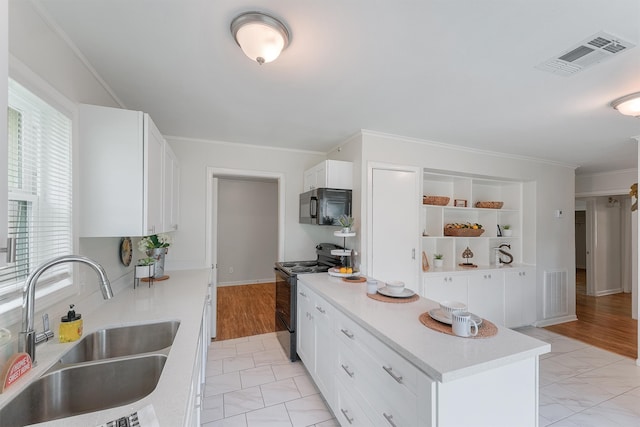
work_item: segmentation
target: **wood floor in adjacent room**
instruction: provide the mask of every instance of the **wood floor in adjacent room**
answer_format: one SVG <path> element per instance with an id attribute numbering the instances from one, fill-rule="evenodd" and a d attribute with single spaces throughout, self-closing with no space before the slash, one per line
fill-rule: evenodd
<path id="1" fill-rule="evenodd" d="M 588 296 L 584 293 L 585 285 L 584 270 L 578 270 L 576 276 L 576 313 L 578 320 L 548 327 L 546 329 L 615 353 L 632 358 L 637 358 L 637 321 L 631 318 L 632 299 L 630 293 L 622 293 L 598 297 Z"/>
<path id="2" fill-rule="evenodd" d="M 254 284 L 217 287 L 217 328 L 216 341 L 262 334 L 275 331 L 275 283 Z"/>

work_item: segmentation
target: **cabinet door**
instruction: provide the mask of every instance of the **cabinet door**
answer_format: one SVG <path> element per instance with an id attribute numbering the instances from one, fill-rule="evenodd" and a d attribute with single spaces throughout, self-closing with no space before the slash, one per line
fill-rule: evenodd
<path id="1" fill-rule="evenodd" d="M 177 159 L 168 143 L 165 143 L 164 162 L 164 178 L 163 201 L 164 210 L 163 215 L 163 229 L 165 232 L 177 230 L 178 226 L 179 189 L 179 175 L 180 171 Z"/>
<path id="2" fill-rule="evenodd" d="M 467 304 L 468 299 L 467 290 L 467 276 L 460 276 L 440 275 L 433 277 L 430 275 L 424 279 L 425 290 L 424 291 L 424 297 L 439 302 L 447 300 L 450 301 L 458 301 Z"/>
<path id="3" fill-rule="evenodd" d="M 326 349 L 335 349 L 331 312 L 330 306 L 323 300 L 316 296 L 314 307 L 315 311 L 314 320 L 315 346 L 315 377 L 317 385 L 327 402 L 333 404 L 334 386 L 333 382 L 334 376 L 336 351 L 332 350 L 328 352 Z"/>
<path id="4" fill-rule="evenodd" d="M 147 234 L 152 234 L 160 232 L 164 230 L 162 223 L 163 217 L 163 168 L 165 144 L 164 139 L 155 125 L 148 115 L 149 114 L 145 114 L 145 139 L 144 143 L 145 175 L 145 228 Z"/>
<path id="5" fill-rule="evenodd" d="M 468 310 L 473 313 L 494 323 L 504 325 L 504 275 L 500 272 L 492 271 L 471 275 L 469 276 L 468 289 Z"/>
<path id="6" fill-rule="evenodd" d="M 505 272 L 505 324 L 509 327 L 518 327 L 533 324 L 536 320 L 535 271 L 530 269 L 519 269 L 514 271 Z"/>
<path id="7" fill-rule="evenodd" d="M 303 192 L 306 192 L 316 188 L 316 178 L 315 169 L 313 168 L 308 170 L 307 169 L 304 173 L 303 186 Z"/>
<path id="8" fill-rule="evenodd" d="M 372 171 L 372 188 L 371 225 L 369 269 L 370 275 L 382 281 L 400 280 L 404 282 L 406 287 L 415 291 L 419 291 L 417 251 L 418 245 L 418 204 L 419 198 L 417 181 L 418 175 L 416 171 L 408 170 L 393 170 L 377 168 Z"/>
<path id="9" fill-rule="evenodd" d="M 307 368 L 310 373 L 315 369 L 314 361 L 315 341 L 313 323 L 313 314 L 311 311 L 312 304 L 311 303 L 310 291 L 305 287 L 298 285 L 297 308 L 297 353 Z"/>

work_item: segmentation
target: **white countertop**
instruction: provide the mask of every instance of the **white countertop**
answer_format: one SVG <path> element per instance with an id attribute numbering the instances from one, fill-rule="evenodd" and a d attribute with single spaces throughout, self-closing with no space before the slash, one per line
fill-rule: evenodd
<path id="1" fill-rule="evenodd" d="M 498 334 L 492 337 L 476 339 L 456 337 L 429 329 L 419 321 L 419 315 L 439 306 L 437 302 L 423 298 L 416 302 L 395 304 L 376 301 L 366 296 L 366 283 L 348 283 L 324 273 L 298 275 L 298 280 L 323 297 L 336 308 L 435 380 L 442 382 L 451 381 L 546 353 L 550 351 L 549 344 L 498 325 Z"/>
<path id="2" fill-rule="evenodd" d="M 82 312 L 84 335 L 103 328 L 141 323 L 151 323 L 167 320 L 180 320 L 179 328 L 156 388 L 151 394 L 132 404 L 110 409 L 38 424 L 39 425 L 73 427 L 89 427 L 96 426 L 132 413 L 150 404 L 153 408 L 161 426 L 183 426 L 186 414 L 193 369 L 197 356 L 197 346 L 207 290 L 209 269 L 201 270 L 177 271 L 168 272 L 170 279 L 163 281 L 157 281 L 150 287 L 143 282 L 134 290 L 132 286 L 121 291 L 92 312 Z M 78 341 L 64 344 L 56 342 L 58 334 L 56 330 L 54 341 L 39 345 L 36 350 L 36 359 L 38 363 L 26 376 L 0 396 L 0 407 L 23 389 L 32 381 L 38 378 Z M 99 387 L 99 378 L 96 378 L 96 387 Z"/>

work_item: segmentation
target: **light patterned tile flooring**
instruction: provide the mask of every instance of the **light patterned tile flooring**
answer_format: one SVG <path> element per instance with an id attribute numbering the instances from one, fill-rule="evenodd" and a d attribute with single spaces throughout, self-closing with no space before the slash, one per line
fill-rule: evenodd
<path id="1" fill-rule="evenodd" d="M 212 343 L 209 349 L 204 405 L 202 416 L 202 427 L 334 427 L 339 426 L 301 362 L 292 363 L 287 360 L 273 332 L 272 333 Z M 636 427 L 640 425 L 640 369 L 633 360 L 539 328 L 527 327 L 517 331 L 550 343 L 552 351 L 542 356 L 540 362 L 539 426 L 544 427 Z"/>
<path id="2" fill-rule="evenodd" d="M 337 427 L 339 425 L 301 362 L 289 362 L 281 348 L 274 333 L 266 334 L 211 343 L 207 363 L 207 374 L 201 423 L 203 427 Z"/>

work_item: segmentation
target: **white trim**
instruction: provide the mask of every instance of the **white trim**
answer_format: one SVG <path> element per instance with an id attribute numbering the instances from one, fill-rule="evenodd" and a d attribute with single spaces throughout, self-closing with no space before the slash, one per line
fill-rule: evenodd
<path id="1" fill-rule="evenodd" d="M 192 142 L 211 144 L 221 145 L 238 148 L 238 147 L 242 147 L 250 149 L 263 149 L 268 150 L 292 152 L 306 154 L 326 155 L 327 153 L 315 151 L 307 150 L 278 147 L 244 143 L 204 139 L 199 138 L 181 137 L 177 136 L 163 135 L 165 139 L 179 142 L 194 143 Z"/>
<path id="2" fill-rule="evenodd" d="M 557 166 L 566 167 L 577 169 L 580 165 L 561 162 L 538 158 L 492 151 L 473 148 L 465 146 L 422 139 L 380 132 L 363 129 L 361 131 L 362 135 L 375 136 L 387 138 L 391 138 L 402 141 L 426 145 L 448 149 L 478 154 L 483 154 L 508 159 L 524 160 L 529 161 Z"/>
<path id="3" fill-rule="evenodd" d="M 605 290 L 601 291 L 597 291 L 595 295 L 597 297 L 611 295 L 615 294 L 624 293 L 624 290 L 621 288 L 617 288 L 615 289 Z"/>
<path id="4" fill-rule="evenodd" d="M 577 316 L 573 315 L 568 315 L 566 316 L 565 316 L 536 321 L 533 326 L 540 327 L 545 327 L 563 323 L 565 323 L 578 320 Z"/>

